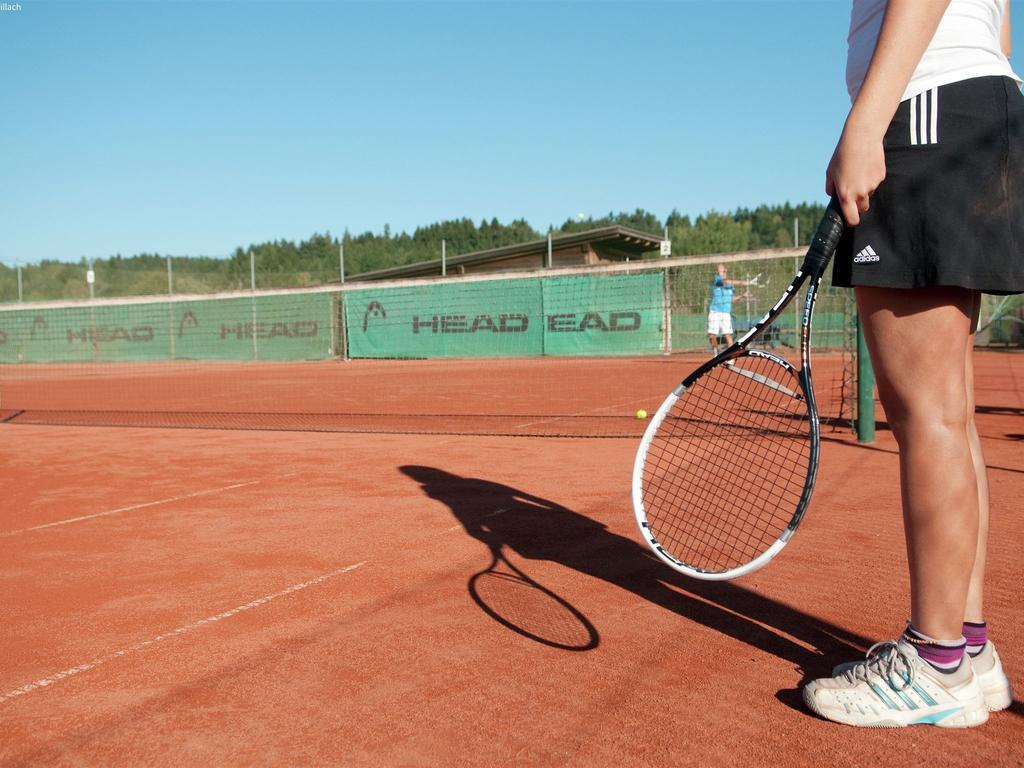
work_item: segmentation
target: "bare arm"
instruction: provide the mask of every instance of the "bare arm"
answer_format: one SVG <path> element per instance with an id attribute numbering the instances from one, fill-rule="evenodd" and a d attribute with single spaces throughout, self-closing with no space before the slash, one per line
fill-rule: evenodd
<path id="1" fill-rule="evenodd" d="M 853 105 L 826 174 L 826 192 L 839 198 L 847 224 L 857 226 L 861 213 L 868 210 L 870 197 L 886 175 L 882 139 L 909 81 L 936 30 L 951 0 L 890 0 L 886 10 L 877 44 L 863 84 Z"/>
<path id="2" fill-rule="evenodd" d="M 1001 32 L 1001 37 L 1000 41 L 1002 50 L 1006 57 L 1010 59 L 1011 53 L 1011 32 L 1010 13 L 1011 1 L 1007 0 L 1006 5 Z"/>

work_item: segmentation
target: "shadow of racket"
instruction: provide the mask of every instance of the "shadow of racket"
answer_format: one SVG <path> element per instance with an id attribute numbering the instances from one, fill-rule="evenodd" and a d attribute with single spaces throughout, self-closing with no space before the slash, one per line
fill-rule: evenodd
<path id="1" fill-rule="evenodd" d="M 577 609 L 562 597 L 532 579 L 507 559 L 500 545 L 491 547 L 491 561 L 487 568 L 473 575 L 468 581 L 468 591 L 474 602 L 490 617 L 508 629 L 535 642 L 561 650 L 584 651 L 596 648 L 599 643 L 599 634 L 591 622 Z"/>

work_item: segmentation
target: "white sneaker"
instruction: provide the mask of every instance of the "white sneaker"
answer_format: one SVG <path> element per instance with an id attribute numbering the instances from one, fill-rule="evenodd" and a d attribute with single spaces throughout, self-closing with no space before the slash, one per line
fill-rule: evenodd
<path id="1" fill-rule="evenodd" d="M 1012 702 L 1012 687 L 1001 663 L 1000 657 L 991 641 L 987 641 L 979 654 L 970 658 L 983 694 L 986 706 L 990 712 L 1000 711 L 1009 707 Z M 832 669 L 832 676 L 836 678 L 859 664 L 865 664 L 865 661 L 841 663 Z"/>
<path id="2" fill-rule="evenodd" d="M 804 701 L 811 710 L 829 720 L 861 727 L 901 727 L 918 724 L 929 724 L 950 728 L 974 727 L 988 720 L 988 709 L 972 663 L 965 659 L 957 670 L 948 674 L 940 672 L 920 658 L 914 644 L 901 640 L 875 644 L 868 652 L 865 660 L 851 665 L 841 665 L 844 669 L 833 677 L 814 680 L 805 685 L 803 692 Z"/>
<path id="3" fill-rule="evenodd" d="M 985 702 L 989 711 L 998 711 L 1008 708 L 1012 702 L 1012 691 L 1011 684 L 1003 669 L 1000 658 L 991 641 L 985 643 L 981 652 L 970 658 L 983 693 Z"/>

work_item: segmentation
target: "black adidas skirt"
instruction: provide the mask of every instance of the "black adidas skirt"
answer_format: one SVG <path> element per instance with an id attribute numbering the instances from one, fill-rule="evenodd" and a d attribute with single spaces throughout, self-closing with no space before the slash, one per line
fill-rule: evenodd
<path id="1" fill-rule="evenodd" d="M 985 76 L 940 86 L 901 103 L 883 139 L 887 171 L 858 227 L 847 231 L 835 255 L 833 285 L 914 288 L 933 286 L 958 286 L 995 294 L 1024 293 L 1024 96 L 1013 79 Z"/>

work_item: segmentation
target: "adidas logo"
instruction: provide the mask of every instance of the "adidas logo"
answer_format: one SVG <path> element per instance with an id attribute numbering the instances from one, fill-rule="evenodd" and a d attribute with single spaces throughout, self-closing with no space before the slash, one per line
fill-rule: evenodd
<path id="1" fill-rule="evenodd" d="M 872 247 L 869 245 L 863 249 L 854 257 L 853 262 L 858 263 L 879 262 L 880 258 L 876 253 Z"/>

